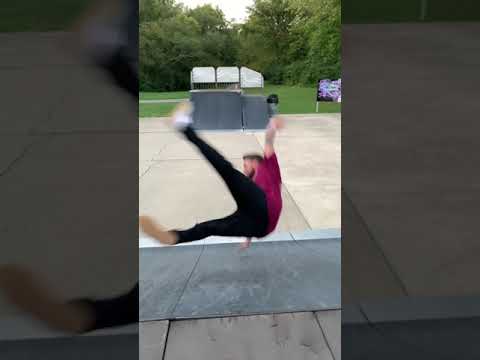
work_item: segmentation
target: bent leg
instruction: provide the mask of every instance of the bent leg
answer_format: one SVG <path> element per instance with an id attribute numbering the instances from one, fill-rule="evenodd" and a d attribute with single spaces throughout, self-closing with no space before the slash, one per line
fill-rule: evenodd
<path id="1" fill-rule="evenodd" d="M 191 143 L 195 145 L 206 159 L 215 169 L 224 181 L 233 197 L 239 208 L 246 209 L 250 209 L 258 207 L 259 202 L 263 202 L 264 196 L 263 191 L 252 181 L 242 173 L 233 167 L 233 165 L 228 161 L 217 151 L 197 135 L 193 128 L 187 127 L 183 132 L 186 137 Z"/>

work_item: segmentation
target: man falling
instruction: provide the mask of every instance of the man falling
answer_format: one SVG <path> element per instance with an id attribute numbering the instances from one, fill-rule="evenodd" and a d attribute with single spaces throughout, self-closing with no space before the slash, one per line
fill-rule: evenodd
<path id="1" fill-rule="evenodd" d="M 273 232 L 278 222 L 282 208 L 281 185 L 281 175 L 274 147 L 275 133 L 282 128 L 284 124 L 282 119 L 276 116 L 271 118 L 266 130 L 265 145 L 263 155 L 252 153 L 243 155 L 243 174 L 239 171 L 219 153 L 199 137 L 193 128 L 191 115 L 192 107 L 190 103 L 186 102 L 179 105 L 172 115 L 174 127 L 182 133 L 202 154 L 222 178 L 234 199 L 237 206 L 236 212 L 223 218 L 200 223 L 189 229 L 183 230 L 166 230 L 147 216 L 140 216 L 139 224 L 144 233 L 167 245 L 173 245 L 203 239 L 210 236 L 247 237 L 240 247 L 244 249 L 249 247 L 252 238 L 262 238 Z"/>

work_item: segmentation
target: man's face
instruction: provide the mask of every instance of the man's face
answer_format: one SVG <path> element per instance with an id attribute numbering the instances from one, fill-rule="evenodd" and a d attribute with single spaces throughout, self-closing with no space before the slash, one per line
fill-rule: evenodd
<path id="1" fill-rule="evenodd" d="M 247 177 L 251 178 L 255 175 L 255 171 L 257 166 L 257 162 L 253 160 L 249 159 L 244 159 L 243 164 L 243 169 L 244 173 Z"/>

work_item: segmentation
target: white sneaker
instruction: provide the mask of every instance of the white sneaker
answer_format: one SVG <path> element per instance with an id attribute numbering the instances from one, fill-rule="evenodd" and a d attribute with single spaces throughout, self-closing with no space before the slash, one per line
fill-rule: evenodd
<path id="1" fill-rule="evenodd" d="M 172 114 L 173 126 L 178 130 L 182 130 L 191 125 L 193 122 L 191 115 L 193 111 L 193 104 L 190 102 L 181 102 L 175 109 Z"/>

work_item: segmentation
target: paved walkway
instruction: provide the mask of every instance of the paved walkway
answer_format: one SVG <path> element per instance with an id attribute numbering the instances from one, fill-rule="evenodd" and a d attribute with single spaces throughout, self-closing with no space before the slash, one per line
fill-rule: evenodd
<path id="1" fill-rule="evenodd" d="M 233 212 L 235 205 L 226 187 L 216 173 L 193 147 L 171 129 L 166 118 L 148 118 L 140 120 L 140 160 L 139 165 L 140 189 L 140 213 L 151 215 L 167 227 L 183 228 L 204 220 L 221 217 Z M 341 128 L 340 114 L 323 114 L 308 117 L 286 116 L 287 126 L 278 136 L 275 144 L 282 172 L 284 208 L 277 230 L 281 232 L 298 231 L 309 229 L 340 228 L 341 220 L 340 194 L 341 152 L 340 136 Z M 264 132 L 217 132 L 209 131 L 200 134 L 239 168 L 241 168 L 243 154 L 252 151 L 261 152 L 264 139 Z"/>

